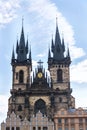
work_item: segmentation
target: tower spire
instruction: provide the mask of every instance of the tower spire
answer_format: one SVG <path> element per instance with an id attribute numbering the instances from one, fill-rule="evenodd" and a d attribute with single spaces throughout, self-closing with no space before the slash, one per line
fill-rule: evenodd
<path id="1" fill-rule="evenodd" d="M 29 57 L 30 65 L 32 61 L 31 52 L 31 47 L 30 45 Z"/>
<path id="2" fill-rule="evenodd" d="M 55 41 L 55 45 L 56 47 L 59 43 L 60 46 L 61 42 L 59 31 L 57 21 L 58 21 L 56 16 L 56 28 Z"/>
<path id="3" fill-rule="evenodd" d="M 63 52 L 64 54 L 64 45 L 62 45 L 60 36 L 57 22 L 57 16 L 56 18 L 56 26 L 55 39 L 55 44 L 54 44 L 52 39 L 52 43 L 52 48 L 51 46 L 53 54 L 53 58 L 55 61 L 59 61 L 63 60 L 64 56 Z"/>
<path id="4" fill-rule="evenodd" d="M 28 35 L 27 37 L 26 48 L 26 54 L 28 54 Z"/>
<path id="5" fill-rule="evenodd" d="M 64 40 L 64 36 L 62 36 L 62 44 L 63 52 L 65 52 L 65 45 Z M 62 35 L 63 35 L 63 34 L 62 33 Z"/>
<path id="6" fill-rule="evenodd" d="M 17 39 L 16 50 L 17 55 L 18 53 L 19 48 L 18 41 L 18 37 Z"/>
<path id="7" fill-rule="evenodd" d="M 70 58 L 70 55 L 69 48 L 68 46 L 67 53 L 67 58 Z"/>
<path id="8" fill-rule="evenodd" d="M 24 32 L 23 23 L 24 19 L 22 17 L 22 27 L 20 39 L 19 44 L 18 46 L 18 40 L 17 43 L 16 47 L 17 59 L 18 62 L 23 62 L 27 60 L 28 48 L 28 42 L 25 47 L 25 41 Z"/>
<path id="9" fill-rule="evenodd" d="M 48 59 L 51 58 L 51 54 L 50 49 L 49 47 L 48 55 Z"/>
<path id="10" fill-rule="evenodd" d="M 13 63 L 15 59 L 14 47 L 13 45 L 12 57 L 11 62 Z"/>
<path id="11" fill-rule="evenodd" d="M 52 36 L 51 47 L 51 51 L 54 52 L 54 45 L 53 38 L 53 34 Z"/>
<path id="12" fill-rule="evenodd" d="M 23 26 L 24 19 L 22 15 L 22 17 L 22 28 Z"/>

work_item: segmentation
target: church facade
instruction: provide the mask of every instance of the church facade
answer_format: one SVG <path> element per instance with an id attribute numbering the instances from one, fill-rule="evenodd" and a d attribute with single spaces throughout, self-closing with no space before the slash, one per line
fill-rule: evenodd
<path id="1" fill-rule="evenodd" d="M 8 100 L 8 109 L 6 121 L 1 123 L 1 130 L 54 130 L 87 130 L 87 111 L 82 109 L 83 108 L 76 109 L 75 106 L 75 99 L 72 95 L 72 90 L 70 86 L 70 68 L 71 60 L 70 56 L 69 49 L 67 49 L 66 56 L 64 54 L 65 50 L 65 46 L 64 39 L 61 40 L 59 32 L 57 22 L 56 25 L 55 40 L 52 39 L 51 48 L 49 48 L 48 57 L 48 70 L 50 74 L 50 78 L 47 72 L 46 71 L 43 67 L 43 62 L 40 60 L 37 67 L 31 76 L 32 69 L 32 65 L 31 50 L 28 49 L 28 39 L 25 43 L 23 24 L 22 27 L 20 38 L 19 42 L 17 39 L 16 49 L 16 53 L 13 48 L 11 63 L 12 67 L 12 88 L 10 91 L 11 95 L 9 99 Z M 16 58 L 15 56 L 15 52 L 17 56 Z"/>

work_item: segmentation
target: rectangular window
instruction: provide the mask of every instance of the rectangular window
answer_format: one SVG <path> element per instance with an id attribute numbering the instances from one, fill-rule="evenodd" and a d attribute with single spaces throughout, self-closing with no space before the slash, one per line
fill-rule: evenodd
<path id="1" fill-rule="evenodd" d="M 85 122 L 87 125 L 87 118 L 85 118 Z"/>
<path id="2" fill-rule="evenodd" d="M 65 130 L 68 130 L 68 127 L 66 127 Z"/>
<path id="3" fill-rule="evenodd" d="M 71 120 L 71 124 L 74 124 L 74 118 L 71 118 L 70 122 Z"/>
<path id="4" fill-rule="evenodd" d="M 62 123 L 62 119 L 60 117 L 58 120 L 59 125 L 60 124 Z"/>
<path id="5" fill-rule="evenodd" d="M 10 127 L 6 127 L 6 130 L 10 130 Z"/>
<path id="6" fill-rule="evenodd" d="M 41 127 L 38 127 L 38 130 L 41 130 Z"/>
<path id="7" fill-rule="evenodd" d="M 78 129 L 81 130 L 83 130 L 83 128 Z"/>
<path id="8" fill-rule="evenodd" d="M 82 124 L 83 123 L 83 119 L 81 118 L 79 118 L 79 123 Z"/>
<path id="9" fill-rule="evenodd" d="M 16 130 L 20 130 L 20 127 L 16 127 Z"/>
<path id="10" fill-rule="evenodd" d="M 71 128 L 71 130 L 75 130 L 75 128 Z"/>
<path id="11" fill-rule="evenodd" d="M 36 130 L 36 127 L 33 127 L 33 130 Z"/>
<path id="12" fill-rule="evenodd" d="M 47 130 L 47 127 L 43 127 L 43 130 Z"/>
<path id="13" fill-rule="evenodd" d="M 14 127 L 12 127 L 12 130 L 14 130 Z"/>
<path id="14" fill-rule="evenodd" d="M 59 127 L 58 130 L 62 130 L 62 127 Z"/>
<path id="15" fill-rule="evenodd" d="M 68 124 L 68 120 L 69 119 L 65 118 L 65 124 Z"/>

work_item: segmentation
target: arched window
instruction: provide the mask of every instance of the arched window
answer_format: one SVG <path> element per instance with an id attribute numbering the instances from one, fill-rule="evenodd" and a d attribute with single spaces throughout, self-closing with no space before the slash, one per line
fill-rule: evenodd
<path id="1" fill-rule="evenodd" d="M 22 111 L 22 106 L 20 104 L 18 107 L 18 111 Z"/>
<path id="2" fill-rule="evenodd" d="M 59 98 L 59 103 L 63 102 L 62 101 L 62 98 L 60 96 Z"/>
<path id="3" fill-rule="evenodd" d="M 20 115 L 19 116 L 19 117 L 22 121 L 22 116 Z"/>
<path id="4" fill-rule="evenodd" d="M 23 83 L 24 81 L 24 74 L 23 70 L 20 70 L 19 75 L 19 83 Z"/>
<path id="5" fill-rule="evenodd" d="M 36 101 L 34 107 L 34 111 L 35 115 L 39 110 L 42 114 L 46 114 L 46 103 L 41 99 L 40 99 Z"/>
<path id="6" fill-rule="evenodd" d="M 60 69 L 58 69 L 57 74 L 57 80 L 58 82 L 62 82 L 63 81 L 62 76 L 62 70 Z"/>

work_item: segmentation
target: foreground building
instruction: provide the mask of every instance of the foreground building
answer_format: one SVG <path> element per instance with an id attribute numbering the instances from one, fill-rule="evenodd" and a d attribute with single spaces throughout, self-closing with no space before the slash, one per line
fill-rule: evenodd
<path id="1" fill-rule="evenodd" d="M 71 87 L 70 86 L 70 76 L 69 67 L 71 63 L 71 57 L 70 59 L 69 49 L 67 50 L 66 55 L 66 57 L 64 54 L 65 50 L 65 46 L 64 39 L 61 40 L 58 28 L 58 25 L 56 24 L 55 42 L 52 38 L 51 49 L 51 51 L 49 48 L 48 59 L 48 69 L 50 74 L 50 78 L 43 67 L 43 62 L 39 61 L 37 67 L 33 73 L 33 76 L 31 76 L 32 69 L 32 65 L 31 50 L 28 50 L 28 40 L 27 40 L 25 45 L 24 31 L 23 26 L 22 24 L 22 29 L 20 38 L 20 42 L 17 39 L 16 50 L 17 57 L 15 57 L 15 52 L 13 48 L 11 63 L 12 67 L 13 78 L 12 83 L 12 88 L 10 91 L 11 95 L 9 99 L 8 100 L 8 110 L 7 115 L 6 122 L 2 122 L 1 126 L 1 130 L 54 130 L 87 130 L 87 111 L 81 108 L 77 109 L 75 107 L 75 98 L 71 95 L 72 91 Z M 52 57 L 51 53 L 53 53 Z"/>

